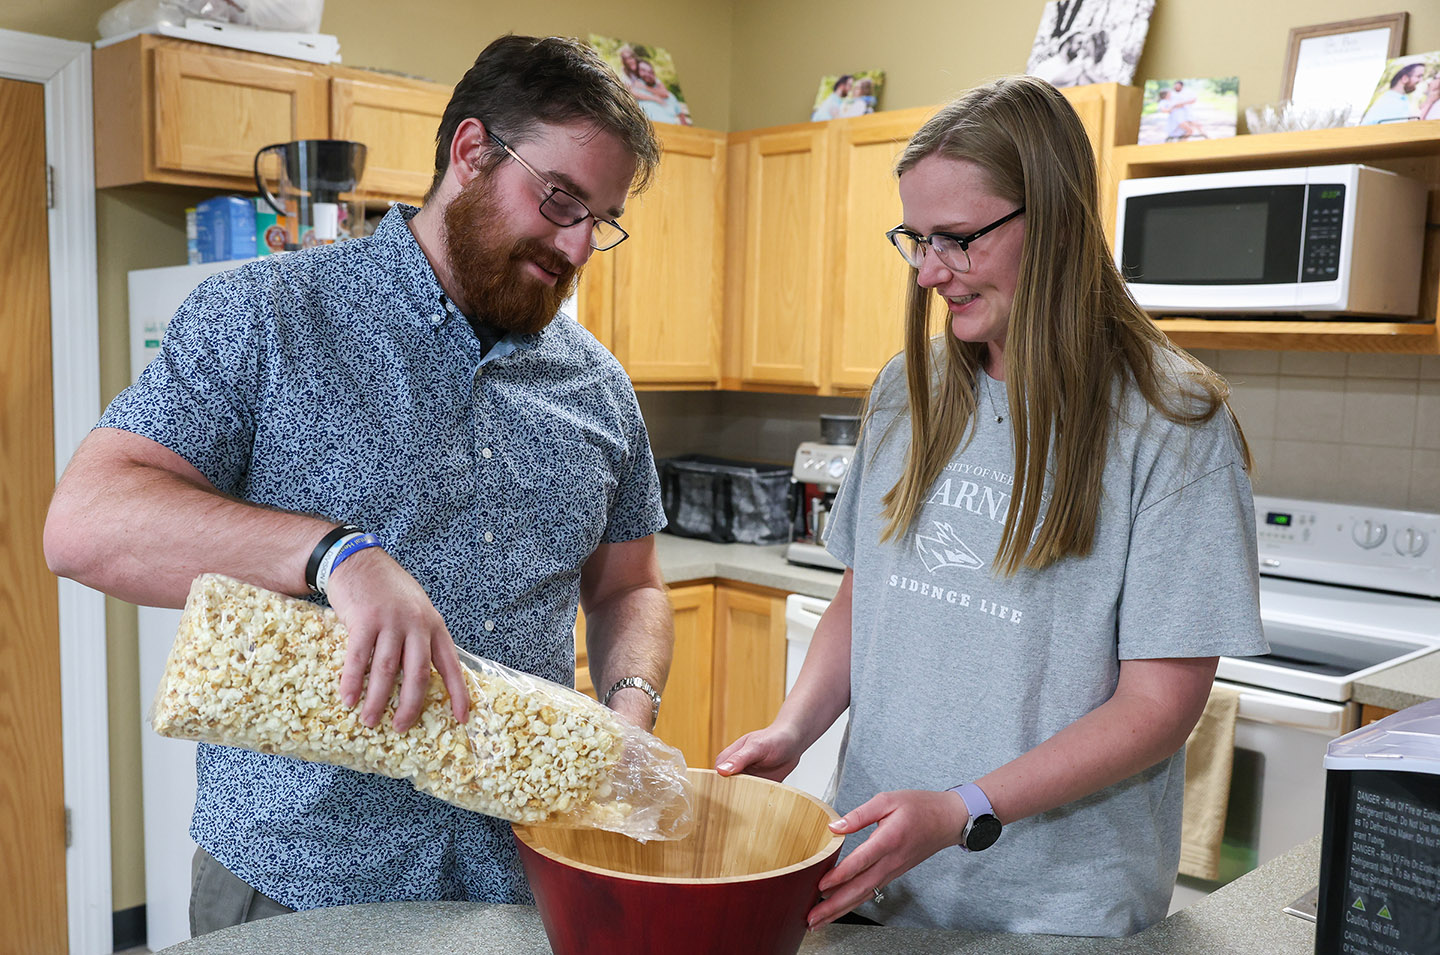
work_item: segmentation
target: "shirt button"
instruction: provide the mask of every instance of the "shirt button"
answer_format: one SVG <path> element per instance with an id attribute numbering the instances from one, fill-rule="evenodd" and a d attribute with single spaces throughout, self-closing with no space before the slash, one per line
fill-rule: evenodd
<path id="1" fill-rule="evenodd" d="M 492 620 L 486 620 L 483 625 L 485 630 L 488 632 L 495 630 L 495 622 Z"/>
<path id="2" fill-rule="evenodd" d="M 481 454 L 483 458 L 488 459 L 492 458 L 492 449 L 488 447 L 482 449 Z"/>
<path id="3" fill-rule="evenodd" d="M 495 538 L 493 532 L 486 531 L 484 535 L 484 539 L 486 543 L 493 543 Z"/>

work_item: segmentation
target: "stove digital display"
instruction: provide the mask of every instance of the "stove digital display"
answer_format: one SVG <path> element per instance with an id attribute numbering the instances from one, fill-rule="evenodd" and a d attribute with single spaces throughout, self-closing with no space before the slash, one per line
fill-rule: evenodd
<path id="1" fill-rule="evenodd" d="M 1266 524 L 1284 527 L 1292 526 L 1292 515 L 1287 513 L 1273 512 L 1267 512 L 1266 517 Z"/>

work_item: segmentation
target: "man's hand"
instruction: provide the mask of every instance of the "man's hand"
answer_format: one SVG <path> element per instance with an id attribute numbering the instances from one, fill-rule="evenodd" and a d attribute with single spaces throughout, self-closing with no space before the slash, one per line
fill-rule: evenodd
<path id="1" fill-rule="evenodd" d="M 379 725 L 398 677 L 402 678 L 392 724 L 397 732 L 404 732 L 417 722 L 429 682 L 431 663 L 443 678 L 457 721 L 467 720 L 469 696 L 456 649 L 443 620 L 418 582 L 381 548 L 368 548 L 347 559 L 331 578 L 327 589 L 330 602 L 349 632 L 345 661 L 340 683 L 342 701 L 353 708 L 365 694 L 361 722 L 372 727 Z"/>

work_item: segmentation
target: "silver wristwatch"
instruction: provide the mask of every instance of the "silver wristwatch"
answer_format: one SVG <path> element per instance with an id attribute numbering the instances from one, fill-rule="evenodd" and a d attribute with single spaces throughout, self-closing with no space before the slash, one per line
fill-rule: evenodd
<path id="1" fill-rule="evenodd" d="M 632 687 L 640 689 L 648 695 L 652 702 L 652 728 L 657 723 L 661 702 L 661 696 L 649 682 L 640 676 L 628 676 L 616 682 L 605 694 L 601 701 L 602 705 L 607 705 L 615 693 L 623 689 Z"/>

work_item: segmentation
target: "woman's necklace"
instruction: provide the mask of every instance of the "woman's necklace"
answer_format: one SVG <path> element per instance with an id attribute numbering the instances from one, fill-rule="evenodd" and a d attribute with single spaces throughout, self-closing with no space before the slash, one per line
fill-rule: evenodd
<path id="1" fill-rule="evenodd" d="M 993 383 L 986 374 L 986 380 L 983 384 L 982 389 L 985 393 L 996 423 L 1004 423 L 1004 417 L 999 411 L 996 406 L 993 395 Z"/>

